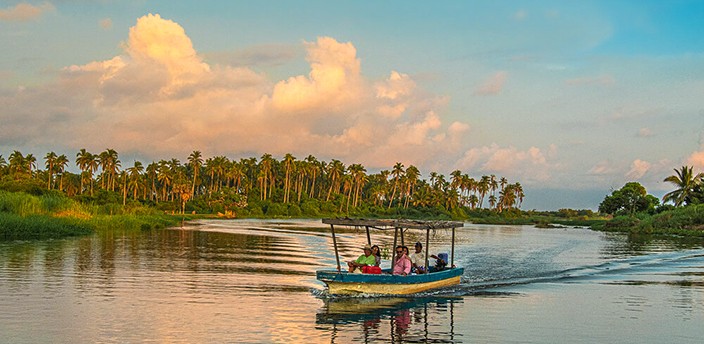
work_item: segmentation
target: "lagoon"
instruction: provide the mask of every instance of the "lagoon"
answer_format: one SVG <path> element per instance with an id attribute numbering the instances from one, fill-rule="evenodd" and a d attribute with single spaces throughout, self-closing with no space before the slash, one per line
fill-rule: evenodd
<path id="1" fill-rule="evenodd" d="M 182 228 L 132 232 L 109 231 L 86 237 L 34 242 L 0 242 L 0 343 L 131 343 L 135 342 L 180 343 L 342 343 L 357 342 L 554 343 L 559 342 L 582 343 L 607 342 L 632 343 L 700 343 L 704 333 L 704 242 L 637 238 L 576 228 L 540 229 L 530 226 L 493 226 L 468 224 L 457 232 L 456 265 L 466 267 L 460 286 L 412 297 L 331 299 L 326 296 L 322 284 L 315 279 L 315 270 L 336 265 L 328 228 L 317 220 L 201 220 Z M 349 260 L 359 255 L 366 238 L 362 231 L 347 230 L 337 236 L 342 256 Z M 431 239 L 431 253 L 448 250 L 446 232 L 438 231 Z M 383 232 L 373 232 L 372 242 L 389 248 L 394 238 Z"/>

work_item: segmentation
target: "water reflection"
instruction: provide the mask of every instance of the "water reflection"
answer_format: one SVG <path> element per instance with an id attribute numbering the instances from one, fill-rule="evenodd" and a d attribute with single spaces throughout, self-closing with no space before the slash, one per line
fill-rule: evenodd
<path id="1" fill-rule="evenodd" d="M 316 297 L 324 286 L 315 279 L 315 270 L 335 266 L 335 256 L 327 229 L 312 221 L 202 221 L 200 226 L 165 230 L 133 232 L 111 231 L 84 238 L 35 242 L 0 242 L 0 342 L 16 343 L 59 342 L 281 343 L 416 342 L 596 342 L 629 342 L 637 332 L 639 342 L 698 342 L 704 334 L 699 324 L 704 323 L 704 253 L 701 243 L 599 233 L 586 230 L 552 230 L 523 226 L 473 226 L 457 233 L 456 264 L 465 267 L 462 285 L 418 298 L 360 298 L 327 300 Z M 346 260 L 356 257 L 367 236 L 352 230 L 340 232 L 341 251 Z M 393 242 L 382 233 L 373 233 L 372 241 L 386 247 Z"/>
<path id="2" fill-rule="evenodd" d="M 316 315 L 316 324 L 318 329 L 329 333 L 331 343 L 361 342 L 365 343 L 382 342 L 404 343 L 408 342 L 453 343 L 461 342 L 455 332 L 454 315 L 454 307 L 463 302 L 463 298 L 441 298 L 437 297 L 399 298 L 387 297 L 389 298 L 349 298 L 327 299 Z"/>

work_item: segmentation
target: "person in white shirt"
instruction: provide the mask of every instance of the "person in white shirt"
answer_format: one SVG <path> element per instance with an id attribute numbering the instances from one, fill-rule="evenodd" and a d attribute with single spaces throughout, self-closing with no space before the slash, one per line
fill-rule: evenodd
<path id="1" fill-rule="evenodd" d="M 415 253 L 411 254 L 410 257 L 412 265 L 413 271 L 419 274 L 426 273 L 427 269 L 425 266 L 425 253 L 423 252 L 422 245 L 419 241 L 415 245 Z M 430 255 L 429 258 L 442 259 L 434 255 Z"/>

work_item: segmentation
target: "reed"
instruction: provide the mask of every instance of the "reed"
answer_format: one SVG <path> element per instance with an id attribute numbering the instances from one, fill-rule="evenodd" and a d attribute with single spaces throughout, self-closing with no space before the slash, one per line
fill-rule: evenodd
<path id="1" fill-rule="evenodd" d="M 45 215 L 36 215 L 22 216 L 5 212 L 0 212 L 0 239 L 5 240 L 23 240 L 59 238 L 83 235 L 93 233 L 93 230 L 89 224 L 83 221 L 77 219 L 63 218 L 57 218 Z"/>
<path id="2" fill-rule="evenodd" d="M 49 193 L 39 196 L 30 195 L 25 193 L 0 191 L 0 240 L 22 240 L 47 239 L 89 234 L 97 231 L 124 230 L 130 231 L 159 229 L 179 225 L 183 217 L 164 215 L 152 208 L 139 205 L 126 207 L 114 204 L 102 205 L 83 204 L 57 193 Z"/>

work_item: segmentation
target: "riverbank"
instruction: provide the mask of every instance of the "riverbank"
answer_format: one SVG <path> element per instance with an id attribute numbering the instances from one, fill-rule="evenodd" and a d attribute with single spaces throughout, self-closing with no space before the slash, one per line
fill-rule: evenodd
<path id="1" fill-rule="evenodd" d="M 37 196 L 19 192 L 10 192 L 0 191 L 0 240 L 31 240 L 54 239 L 66 237 L 86 235 L 99 231 L 104 231 L 113 229 L 130 230 L 147 230 L 165 228 L 179 225 L 185 220 L 193 218 L 193 216 L 170 215 L 161 213 L 152 208 L 140 206 L 120 207 L 82 204 L 62 195 L 48 194 Z"/>
<path id="2" fill-rule="evenodd" d="M 612 232 L 621 232 L 637 234 L 648 234 L 670 236 L 693 237 L 704 238 L 704 204 L 691 205 L 670 209 L 657 214 L 639 213 L 628 216 L 618 216 L 608 221 L 591 226 L 593 230 Z"/>

